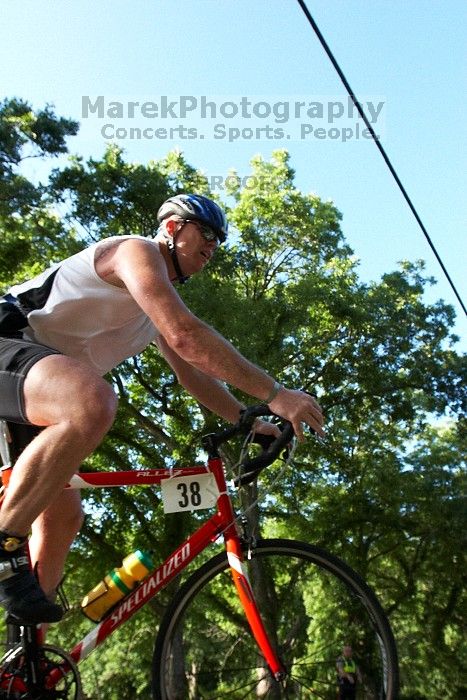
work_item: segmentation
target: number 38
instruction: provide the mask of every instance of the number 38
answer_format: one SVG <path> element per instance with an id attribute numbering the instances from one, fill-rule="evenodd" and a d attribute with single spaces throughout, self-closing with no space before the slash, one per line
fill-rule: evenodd
<path id="1" fill-rule="evenodd" d="M 188 484 L 182 482 L 177 485 L 177 488 L 180 492 L 181 498 L 178 503 L 180 508 L 187 508 L 190 506 L 197 507 L 201 505 L 201 498 L 200 485 L 198 481 L 193 481 Z"/>

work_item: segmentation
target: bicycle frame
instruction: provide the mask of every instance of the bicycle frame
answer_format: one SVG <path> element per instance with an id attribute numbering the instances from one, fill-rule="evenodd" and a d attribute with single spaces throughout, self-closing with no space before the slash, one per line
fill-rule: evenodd
<path id="1" fill-rule="evenodd" d="M 208 473 L 213 473 L 219 491 L 216 512 L 170 554 L 161 565 L 156 568 L 113 608 L 106 615 L 68 654 L 76 664 L 83 660 L 160 591 L 164 588 L 205 549 L 223 534 L 229 564 L 238 595 L 256 642 L 274 678 L 278 681 L 285 676 L 285 669 L 270 642 L 258 609 L 248 577 L 243 565 L 242 547 L 235 521 L 235 516 L 227 488 L 223 465 L 220 457 L 209 457 L 206 466 L 197 466 L 185 468 L 168 468 L 115 472 L 80 473 L 73 476 L 67 487 L 72 489 L 95 488 L 107 488 L 119 486 L 160 484 L 163 480 L 190 476 L 194 477 Z M 47 675 L 46 684 L 50 689 L 60 680 L 66 667 L 61 670 L 55 668 Z M 6 482 L 8 478 L 4 471 Z"/>

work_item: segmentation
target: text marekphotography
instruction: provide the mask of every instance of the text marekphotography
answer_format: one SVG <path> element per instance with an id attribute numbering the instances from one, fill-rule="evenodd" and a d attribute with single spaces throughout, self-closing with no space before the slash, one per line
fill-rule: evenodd
<path id="1" fill-rule="evenodd" d="M 279 98 L 242 96 L 236 97 L 195 95 L 163 96 L 134 99 L 84 95 L 81 99 L 81 118 L 95 124 L 102 138 L 109 141 L 142 140 L 178 141 L 193 140 L 211 140 L 232 143 L 243 141 L 335 141 L 343 143 L 356 140 L 373 139 L 371 132 L 365 125 L 351 97 L 322 97 L 306 96 Z M 383 135 L 387 102 L 382 98 L 371 97 L 360 101 L 360 105 L 378 139 Z"/>

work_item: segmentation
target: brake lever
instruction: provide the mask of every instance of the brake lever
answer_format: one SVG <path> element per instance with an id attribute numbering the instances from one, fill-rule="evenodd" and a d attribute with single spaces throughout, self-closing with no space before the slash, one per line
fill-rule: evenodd
<path id="1" fill-rule="evenodd" d="M 277 459 L 293 438 L 293 430 L 291 424 L 287 423 L 280 436 L 274 439 L 268 449 L 264 450 L 261 454 L 255 457 L 244 460 L 241 465 L 241 473 L 234 481 L 235 486 L 245 485 L 250 483 L 258 476 L 261 471 L 272 463 L 276 459 Z"/>

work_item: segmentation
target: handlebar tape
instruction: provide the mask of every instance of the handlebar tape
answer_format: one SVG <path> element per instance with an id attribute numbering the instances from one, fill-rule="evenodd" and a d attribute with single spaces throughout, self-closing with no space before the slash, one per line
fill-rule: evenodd
<path id="1" fill-rule="evenodd" d="M 284 427 L 279 437 L 273 440 L 267 448 L 259 455 L 253 458 L 247 459 L 240 465 L 241 473 L 234 481 L 235 486 L 245 485 L 251 483 L 263 469 L 271 464 L 277 459 L 282 451 L 288 444 L 291 440 L 294 434 L 292 426 L 289 422 L 285 422 Z"/>

